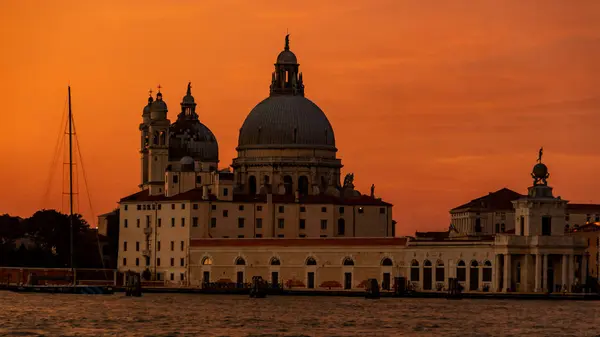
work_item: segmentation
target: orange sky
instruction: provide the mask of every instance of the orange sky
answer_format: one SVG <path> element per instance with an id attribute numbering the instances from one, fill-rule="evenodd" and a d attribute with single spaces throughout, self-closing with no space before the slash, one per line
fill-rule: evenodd
<path id="1" fill-rule="evenodd" d="M 192 81 L 200 118 L 218 137 L 222 168 L 229 165 L 235 153 L 239 129 L 247 113 L 267 95 L 273 64 L 283 45 L 286 28 L 290 31 L 291 48 L 299 58 L 308 97 L 323 109 L 333 125 L 345 172 L 355 172 L 355 185 L 365 193 L 374 182 L 377 195 L 393 203 L 400 234 L 447 228 L 449 208 L 505 186 L 523 193 L 531 181 L 528 175 L 542 144 L 556 194 L 574 202 L 598 202 L 596 177 L 600 169 L 596 132 L 600 123 L 600 1 L 399 1 L 183 1 L 47 1 L 3 0 L 0 4 L 0 92 L 2 96 L 2 130 L 0 134 L 1 176 L 0 213 L 27 216 L 39 208 L 61 207 L 60 173 L 55 177 L 49 199 L 44 197 L 69 81 L 73 91 L 73 108 L 95 215 L 113 209 L 119 198 L 136 191 L 139 180 L 139 125 L 148 90 L 160 84 L 173 121 L 188 81 Z M 80 212 L 94 222 L 81 187 Z"/>

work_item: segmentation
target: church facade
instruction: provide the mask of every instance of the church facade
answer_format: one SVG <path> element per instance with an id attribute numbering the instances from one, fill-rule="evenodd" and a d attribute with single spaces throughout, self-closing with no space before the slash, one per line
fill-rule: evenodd
<path id="1" fill-rule="evenodd" d="M 142 272 L 152 280 L 175 286 L 201 286 L 211 283 L 249 283 L 254 275 L 292 289 L 362 289 L 369 278 L 377 278 L 385 289 L 391 289 L 394 277 L 405 277 L 414 290 L 437 291 L 447 288 L 449 278 L 457 278 L 466 291 L 506 291 L 535 292 L 568 289 L 586 274 L 585 240 L 565 233 L 565 218 L 570 211 L 568 202 L 552 195 L 552 188 L 547 185 L 547 167 L 539 159 L 533 171 L 534 182 L 525 196 L 508 190 L 497 192 L 500 208 L 476 200 L 451 211 L 452 225 L 447 232 L 416 233 L 415 237 L 396 237 L 391 205 L 375 196 L 374 185 L 368 195 L 354 189 L 353 174 L 347 174 L 342 181 L 333 128 L 323 111 L 304 95 L 304 80 L 295 54 L 291 51 L 287 36 L 285 46 L 277 57 L 272 74 L 269 96 L 253 108 L 240 129 L 236 156 L 229 170 L 219 170 L 218 145 L 215 135 L 200 120 L 189 83 L 176 121 L 168 120 L 168 108 L 161 91 L 154 97 L 150 96 L 142 114 L 140 151 L 141 171 L 140 191 L 120 199 L 119 270 Z"/>

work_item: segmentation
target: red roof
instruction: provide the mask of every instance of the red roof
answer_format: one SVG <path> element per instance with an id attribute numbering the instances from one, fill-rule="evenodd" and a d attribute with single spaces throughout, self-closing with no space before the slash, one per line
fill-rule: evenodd
<path id="1" fill-rule="evenodd" d="M 364 195 L 348 198 L 323 195 L 315 195 L 301 196 L 296 203 L 294 195 L 278 195 L 272 194 L 273 203 L 326 204 L 346 205 L 367 206 L 373 205 L 378 206 L 393 206 L 379 199 Z M 202 188 L 197 188 L 186 192 L 177 194 L 170 197 L 163 195 L 149 195 L 149 190 L 144 190 L 121 199 L 120 202 L 169 201 L 191 201 L 202 202 Z M 267 198 L 266 195 L 246 195 L 234 194 L 233 198 L 233 202 L 244 203 L 266 203 Z M 228 202 L 224 200 L 219 200 L 213 195 L 209 195 L 209 201 L 217 201 Z"/>
<path id="2" fill-rule="evenodd" d="M 491 192 L 487 195 L 474 199 L 467 203 L 454 208 L 449 212 L 455 212 L 459 210 L 468 210 L 472 209 L 489 211 L 494 210 L 512 210 L 513 208 L 512 201 L 516 200 L 525 196 L 518 193 L 507 188 L 503 188 L 495 192 Z"/>
<path id="3" fill-rule="evenodd" d="M 219 238 L 217 239 L 190 239 L 190 246 L 195 247 L 254 247 L 258 246 L 281 247 L 295 247 L 326 246 L 330 247 L 343 246 L 406 246 L 407 238 L 296 238 L 292 239 L 278 238 Z"/>

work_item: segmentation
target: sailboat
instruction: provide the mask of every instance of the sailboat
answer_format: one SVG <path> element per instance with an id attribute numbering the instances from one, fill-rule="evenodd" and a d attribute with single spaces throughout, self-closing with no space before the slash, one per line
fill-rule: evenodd
<path id="1" fill-rule="evenodd" d="M 36 285 L 34 279 L 38 278 L 34 275 L 30 275 L 30 280 L 29 284 L 14 287 L 8 290 L 16 292 L 58 293 L 85 294 L 114 294 L 114 288 L 110 286 L 80 285 L 77 284 L 75 275 L 76 275 L 73 257 L 73 218 L 74 220 L 73 206 L 73 123 L 71 99 L 71 87 L 68 85 L 68 130 L 69 140 L 68 144 L 69 152 L 69 210 L 70 236 L 69 267 L 71 276 L 69 285 Z"/>

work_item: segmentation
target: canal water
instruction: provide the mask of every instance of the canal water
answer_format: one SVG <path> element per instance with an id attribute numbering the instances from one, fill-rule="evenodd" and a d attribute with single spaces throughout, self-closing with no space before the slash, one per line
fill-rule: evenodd
<path id="1" fill-rule="evenodd" d="M 139 298 L 124 297 L 120 294 L 104 296 L 99 295 L 25 294 L 0 291 L 0 336 L 596 336 L 600 335 L 600 302 L 488 300 L 402 299 L 367 300 L 362 298 L 273 296 L 263 299 L 251 299 L 246 296 L 222 295 L 149 294 Z"/>

